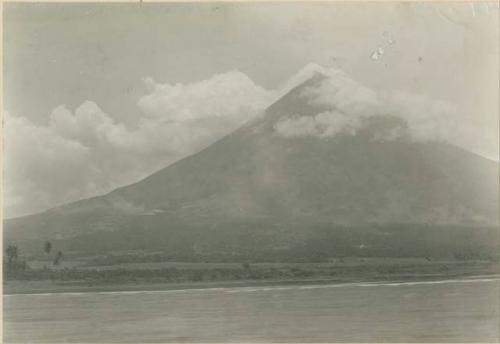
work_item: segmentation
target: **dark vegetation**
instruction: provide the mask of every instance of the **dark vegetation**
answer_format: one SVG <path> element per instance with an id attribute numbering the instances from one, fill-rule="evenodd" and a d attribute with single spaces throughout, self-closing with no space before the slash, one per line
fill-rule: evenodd
<path id="1" fill-rule="evenodd" d="M 361 281 L 387 279 L 415 279 L 490 274 L 499 274 L 500 251 L 498 247 L 498 228 L 485 228 L 420 226 L 380 226 L 374 225 L 355 228 L 327 225 L 319 225 L 307 231 L 297 225 L 267 230 L 254 225 L 211 228 L 204 231 L 190 228 L 177 231 L 173 225 L 162 233 L 143 233 L 129 229 L 119 233 L 107 232 L 91 233 L 84 239 L 37 241 L 17 246 L 9 242 L 4 251 L 4 275 L 6 284 L 14 282 L 21 287 L 37 281 L 47 281 L 56 285 L 88 287 L 93 286 L 104 286 L 143 285 L 232 281 L 246 283 L 253 281 Z M 16 292 L 16 287 L 9 287 L 7 292 Z M 140 250 L 147 246 L 150 250 Z M 152 237 L 159 239 L 151 242 Z"/>
<path id="2" fill-rule="evenodd" d="M 193 262 L 321 262 L 333 257 L 426 257 L 433 259 L 454 258 L 459 260 L 482 259 L 495 260 L 499 255 L 500 231 L 494 227 L 442 226 L 402 224 L 386 225 L 371 225 L 348 227 L 327 223 L 314 225 L 297 223 L 270 226 L 256 221 L 244 223 L 220 223 L 210 228 L 198 227 L 196 223 L 188 223 L 174 218 L 169 220 L 169 225 L 160 229 L 158 222 L 164 221 L 156 216 L 145 216 L 139 221 L 137 217 L 133 219 L 124 219 L 120 231 L 96 231 L 70 237 L 51 240 L 54 246 L 69 255 L 92 256 L 96 255 L 105 256 L 102 260 L 111 264 L 123 262 L 180 261 Z M 13 243 L 28 255 L 40 254 L 41 240 L 11 240 L 7 237 L 3 241 Z M 141 255 L 122 253 L 143 250 L 148 253 Z M 118 251 L 119 255 L 110 254 Z"/>
<path id="3" fill-rule="evenodd" d="M 35 271 L 28 266 L 25 256 L 21 258 L 19 248 L 15 245 L 8 245 L 5 250 L 5 253 L 3 259 L 3 268 L 5 273 L 5 277 L 9 278 L 18 274 L 22 272 L 29 271 Z M 46 241 L 43 245 L 43 251 L 47 260 L 44 270 L 47 270 L 51 262 L 53 266 L 59 265 L 63 257 L 63 251 L 58 251 L 52 260 L 50 255 L 52 248 L 52 244 L 50 241 Z"/>
<path id="4" fill-rule="evenodd" d="M 9 276 L 11 272 L 18 271 L 25 271 L 28 267 L 25 260 L 19 260 L 19 251 L 16 245 L 8 245 L 5 251 L 5 255 L 3 259 L 4 265 L 3 269 L 7 276 Z"/>
<path id="5" fill-rule="evenodd" d="M 137 268 L 133 269 L 116 267 L 112 269 L 84 269 L 68 268 L 56 270 L 48 269 L 33 270 L 28 268 L 8 271 L 5 279 L 26 281 L 49 280 L 63 282 L 75 282 L 86 284 L 152 283 L 168 283 L 210 281 L 259 280 L 292 280 L 352 278 L 362 280 L 419 277 L 432 276 L 455 276 L 473 274 L 499 273 L 498 264 L 485 261 L 469 261 L 460 263 L 438 262 L 432 264 L 406 263 L 381 265 L 375 264 L 343 265 L 328 265 L 314 264 L 303 266 L 278 265 L 272 266 L 258 264 L 224 267 L 203 266 L 187 268 L 168 267 L 164 268 L 146 269 Z"/>
<path id="6" fill-rule="evenodd" d="M 42 268 L 31 268 L 24 258 L 20 259 L 20 252 L 16 246 L 8 245 L 5 251 L 4 264 L 6 292 L 16 292 L 16 287 L 9 287 L 9 282 L 15 282 L 21 289 L 33 282 L 46 281 L 52 283 L 55 291 L 58 287 L 91 287 L 104 286 L 145 285 L 208 282 L 231 282 L 272 281 L 284 283 L 294 281 L 327 281 L 331 282 L 436 278 L 490 274 L 500 274 L 499 256 L 483 256 L 480 251 L 468 250 L 461 252 L 456 252 L 445 259 L 439 259 L 428 257 L 371 257 L 367 256 L 353 257 L 329 257 L 317 255 L 314 260 L 307 262 L 294 262 L 268 263 L 250 261 L 225 263 L 203 262 L 203 259 L 193 260 L 189 263 L 179 263 L 169 260 L 169 255 L 164 253 L 133 252 L 109 254 L 81 260 L 79 265 L 70 267 L 61 265 L 62 252 L 58 251 L 52 259 L 52 256 Z M 68 257 L 64 259 L 75 259 L 75 257 Z"/>

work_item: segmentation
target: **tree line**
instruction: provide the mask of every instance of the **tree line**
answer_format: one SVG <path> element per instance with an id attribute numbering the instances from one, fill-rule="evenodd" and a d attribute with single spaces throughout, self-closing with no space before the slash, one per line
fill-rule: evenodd
<path id="1" fill-rule="evenodd" d="M 15 245 L 10 244 L 6 247 L 5 252 L 4 264 L 7 270 L 25 270 L 29 268 L 25 260 L 20 261 L 20 249 Z M 51 255 L 54 252 L 52 243 L 49 241 L 45 241 L 43 245 L 43 251 L 45 255 L 47 260 L 45 268 L 49 268 L 50 264 L 53 266 L 57 266 L 61 263 L 63 256 L 63 252 L 59 249 L 55 254 Z"/>

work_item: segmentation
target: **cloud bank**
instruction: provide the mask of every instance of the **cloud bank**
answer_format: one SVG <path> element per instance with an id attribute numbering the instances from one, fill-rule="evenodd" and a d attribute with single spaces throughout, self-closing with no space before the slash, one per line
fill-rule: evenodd
<path id="1" fill-rule="evenodd" d="M 4 213 L 8 218 L 41 211 L 58 205 L 108 192 L 120 186 L 134 182 L 179 159 L 202 149 L 254 117 L 259 116 L 268 105 L 319 71 L 327 76 L 319 86 L 305 89 L 302 96 L 313 105 L 329 109 L 308 117 L 293 113 L 275 124 L 276 133 L 287 138 L 310 136 L 322 139 L 341 134 L 355 135 L 365 124 L 368 118 L 389 114 L 405 120 L 414 140 L 452 139 L 453 134 L 460 135 L 459 125 L 453 121 L 453 109 L 446 103 L 418 96 L 395 92 L 378 92 L 361 85 L 339 70 L 326 69 L 311 63 L 275 90 L 267 90 L 257 85 L 243 73 L 236 71 L 215 75 L 205 80 L 187 84 L 161 84 L 150 78 L 144 79 L 148 92 L 137 101 L 138 123 L 134 126 L 119 122 L 92 101 L 86 101 L 72 111 L 62 104 L 51 112 L 46 125 L 38 125 L 25 118 L 4 113 Z M 402 135 L 402 131 L 395 128 L 378 139 L 395 139 Z"/>
<path id="2" fill-rule="evenodd" d="M 322 112 L 314 116 L 294 116 L 280 119 L 275 126 L 275 130 L 281 135 L 288 138 L 306 136 L 315 136 L 321 138 L 325 138 L 332 137 L 341 132 L 350 135 L 355 135 L 357 131 L 361 126 L 358 119 L 354 116 L 348 116 L 336 111 L 332 111 L 330 112 Z"/>
<path id="3" fill-rule="evenodd" d="M 85 101 L 73 111 L 61 104 L 50 113 L 47 125 L 36 125 L 25 118 L 4 113 L 5 180 L 4 184 L 5 216 L 11 217 L 37 212 L 68 202 L 108 192 L 117 187 L 134 182 L 183 157 L 199 150 L 232 131 L 248 120 L 258 115 L 268 104 L 272 93 L 256 85 L 243 73 L 234 71 L 216 75 L 206 80 L 188 84 L 161 84 L 150 78 L 144 79 L 149 92 L 138 100 L 138 125 L 132 129 L 124 123 L 118 123 L 94 102 Z"/>
<path id="4" fill-rule="evenodd" d="M 377 134 L 374 138 L 378 140 L 392 140 L 404 137 L 420 142 L 425 141 L 443 141 L 455 143 L 467 129 L 465 125 L 455 120 L 457 116 L 454 108 L 449 104 L 440 100 L 434 100 L 427 97 L 402 92 L 386 91 L 375 91 L 354 80 L 342 71 L 337 69 L 326 69 L 317 65 L 310 65 L 305 68 L 305 72 L 301 78 L 318 72 L 325 76 L 319 84 L 305 88 L 301 94 L 311 105 L 332 110 L 319 112 L 312 116 L 303 116 L 296 114 L 286 116 L 276 123 L 275 129 L 278 134 L 285 137 L 314 136 L 320 138 L 329 138 L 341 133 L 349 135 L 354 135 L 368 124 L 370 118 L 391 116 L 400 119 L 401 125 Z"/>

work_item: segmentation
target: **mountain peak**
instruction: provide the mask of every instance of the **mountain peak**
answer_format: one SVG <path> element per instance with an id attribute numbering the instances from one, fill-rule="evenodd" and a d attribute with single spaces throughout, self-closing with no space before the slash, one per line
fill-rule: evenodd
<path id="1" fill-rule="evenodd" d="M 289 78 L 287 80 L 280 88 L 278 92 L 279 97 L 283 96 L 295 88 L 300 86 L 305 83 L 309 83 L 313 80 L 318 80 L 343 74 L 345 75 L 341 70 L 334 68 L 327 68 L 314 63 L 309 63 Z"/>

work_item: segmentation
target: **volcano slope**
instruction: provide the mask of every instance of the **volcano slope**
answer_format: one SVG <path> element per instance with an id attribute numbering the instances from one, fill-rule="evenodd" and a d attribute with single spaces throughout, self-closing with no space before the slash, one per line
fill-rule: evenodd
<path id="1" fill-rule="evenodd" d="M 439 139 L 422 139 L 414 136 L 411 120 L 380 107 L 366 108 L 345 100 L 345 89 L 354 88 L 352 81 L 317 72 L 308 79 L 291 90 L 266 109 L 264 113 L 200 152 L 179 161 L 134 184 L 117 189 L 105 195 L 72 203 L 38 214 L 4 221 L 4 241 L 15 243 L 28 252 L 39 250 L 44 240 L 50 240 L 67 252 L 95 254 L 132 250 L 164 251 L 172 260 L 291 261 L 318 260 L 342 256 L 446 256 L 464 254 L 474 257 L 490 256 L 498 250 L 498 164 Z M 370 105 L 371 92 L 360 89 Z"/>

